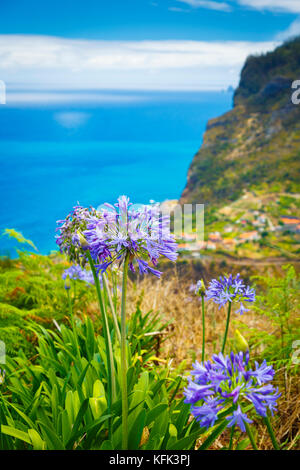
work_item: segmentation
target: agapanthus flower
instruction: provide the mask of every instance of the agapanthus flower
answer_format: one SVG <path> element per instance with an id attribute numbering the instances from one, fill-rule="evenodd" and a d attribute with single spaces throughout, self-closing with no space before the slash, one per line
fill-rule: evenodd
<path id="1" fill-rule="evenodd" d="M 87 208 L 78 205 L 74 207 L 72 212 L 63 220 L 56 221 L 60 226 L 55 230 L 60 233 L 56 237 L 56 242 L 59 247 L 61 253 L 66 253 L 70 261 L 84 266 L 86 263 L 86 259 L 84 255 L 84 251 L 86 248 L 82 234 L 82 231 L 86 229 L 87 221 L 96 216 L 96 211 L 93 207 Z"/>
<path id="2" fill-rule="evenodd" d="M 69 268 L 65 270 L 64 271 L 62 275 L 62 279 L 66 280 L 67 279 L 80 280 L 85 282 L 88 284 L 94 284 L 94 280 L 93 275 L 91 270 L 87 270 L 78 265 L 74 265 Z M 66 283 L 66 288 L 68 288 L 68 286 Z"/>
<path id="3" fill-rule="evenodd" d="M 104 272 L 113 262 L 121 263 L 128 253 L 130 261 L 129 267 L 132 271 L 136 270 L 133 263 L 136 259 L 140 274 L 150 272 L 160 278 L 161 272 L 156 269 L 159 257 L 163 256 L 174 262 L 177 258 L 177 246 L 174 236 L 170 233 L 169 224 L 169 218 L 161 215 L 158 205 L 146 205 L 137 210 L 134 209 L 126 196 L 121 196 L 115 205 L 106 204 L 99 210 L 76 207 L 73 212 L 62 224 L 57 242 L 62 250 L 70 256 L 74 253 L 81 258 L 80 265 L 85 263 L 85 250 L 89 250 L 98 270 Z"/>
<path id="4" fill-rule="evenodd" d="M 234 278 L 231 273 L 229 276 L 222 276 L 218 279 L 213 279 L 210 283 L 206 292 L 206 297 L 208 300 L 212 300 L 221 307 L 225 306 L 228 302 L 233 303 L 238 303 L 240 308 L 236 311 L 241 314 L 249 310 L 244 306 L 244 302 L 251 303 L 255 301 L 255 290 L 249 286 L 245 285 L 239 274 L 237 274 Z"/>
<path id="5" fill-rule="evenodd" d="M 190 287 L 190 291 L 193 291 L 196 295 L 200 297 L 205 295 L 206 290 L 205 285 L 203 279 L 199 280 L 198 280 L 196 284 L 192 284 Z"/>
<path id="6" fill-rule="evenodd" d="M 213 426 L 218 418 L 219 413 L 233 407 L 233 411 L 227 418 L 229 427 L 237 425 L 244 432 L 246 423 L 251 423 L 250 419 L 245 411 L 245 407 L 250 404 L 257 414 L 263 417 L 267 416 L 267 409 L 272 413 L 276 411 L 277 401 L 280 395 L 277 389 L 270 383 L 274 376 L 274 370 L 272 366 L 267 366 L 265 359 L 261 365 L 255 362 L 255 369 L 252 369 L 249 363 L 249 352 L 236 354 L 232 352 L 229 356 L 225 356 L 221 353 L 213 355 L 211 360 L 203 363 L 195 362 L 187 386 L 184 391 L 185 403 L 191 404 L 191 412 L 202 427 L 208 428 Z"/>
<path id="7" fill-rule="evenodd" d="M 229 422 L 227 426 L 232 427 L 236 425 L 240 428 L 242 432 L 246 431 L 245 423 L 252 423 L 253 421 L 247 417 L 249 416 L 245 415 L 247 414 L 242 412 L 240 405 L 239 405 L 237 409 L 233 411 L 232 415 L 226 418 Z"/>

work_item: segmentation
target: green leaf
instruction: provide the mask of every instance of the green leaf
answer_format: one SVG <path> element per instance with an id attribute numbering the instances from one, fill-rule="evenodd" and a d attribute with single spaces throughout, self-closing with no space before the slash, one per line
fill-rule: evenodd
<path id="1" fill-rule="evenodd" d="M 192 443 L 194 443 L 201 434 L 201 429 L 199 429 L 199 430 L 177 441 L 176 443 L 172 444 L 168 447 L 166 448 L 169 450 L 189 450 Z"/>
<path id="2" fill-rule="evenodd" d="M 49 427 L 44 423 L 40 421 L 38 421 L 38 422 L 41 427 L 43 431 L 44 437 L 47 443 L 47 447 L 51 450 L 65 450 L 65 445 L 64 447 L 63 443 L 57 434 Z"/>
<path id="3" fill-rule="evenodd" d="M 78 429 L 83 420 L 83 418 L 87 410 L 89 402 L 89 398 L 86 398 L 82 403 L 78 413 L 76 417 L 74 425 L 72 429 L 72 434 L 70 439 L 66 445 L 66 448 L 71 448 L 76 440 L 77 436 Z"/>
<path id="4" fill-rule="evenodd" d="M 171 423 L 169 425 L 169 433 L 171 437 L 173 437 L 177 438 L 177 429 L 175 425 Z"/>
<path id="5" fill-rule="evenodd" d="M 72 390 L 69 390 L 66 395 L 65 407 L 68 413 L 69 419 L 72 425 L 74 423 L 75 417 L 74 395 L 74 394 Z"/>
<path id="6" fill-rule="evenodd" d="M 183 399 L 179 404 L 180 413 L 179 414 L 176 420 L 175 424 L 178 431 L 179 435 L 181 435 L 183 428 L 186 422 L 187 422 L 190 415 L 190 405 L 185 403 L 184 403 Z"/>
<path id="7" fill-rule="evenodd" d="M 91 397 L 90 399 L 89 397 L 89 402 L 90 406 L 93 416 L 94 419 L 98 419 L 103 413 L 107 408 L 107 403 L 105 397 L 99 398 Z"/>
<path id="8" fill-rule="evenodd" d="M 29 444 L 31 444 L 32 443 L 30 438 L 28 434 L 15 428 L 5 425 L 1 425 L 1 432 L 4 434 L 14 437 L 23 441 Z"/>
<path id="9" fill-rule="evenodd" d="M 140 443 L 143 430 L 145 425 L 146 415 L 146 410 L 142 409 L 135 421 L 133 426 L 130 431 L 128 441 L 129 449 L 138 449 Z"/>
<path id="10" fill-rule="evenodd" d="M 250 444 L 250 442 L 249 438 L 246 438 L 244 439 L 238 443 L 237 448 L 236 446 L 236 450 L 243 450 L 247 448 Z"/>
<path id="11" fill-rule="evenodd" d="M 151 436 L 150 434 L 151 439 L 155 436 L 165 437 L 167 432 L 170 417 L 169 416 L 169 411 L 167 407 L 163 412 L 160 413 L 160 418 L 155 420 L 153 426 L 151 430 Z"/>
<path id="12" fill-rule="evenodd" d="M 100 450 L 114 450 L 114 447 L 111 441 L 107 440 L 103 442 L 101 446 Z"/>
<path id="13" fill-rule="evenodd" d="M 89 361 L 90 360 L 92 360 L 94 355 L 96 345 L 95 342 L 95 338 L 94 327 L 92 322 L 90 318 L 88 316 L 86 323 L 86 347 Z"/>
<path id="14" fill-rule="evenodd" d="M 34 450 L 45 450 L 46 446 L 46 445 L 45 441 L 41 438 L 37 431 L 33 429 L 29 429 L 28 432 L 28 434 L 31 440 L 33 447 Z"/>
<path id="15" fill-rule="evenodd" d="M 25 244 L 29 244 L 31 246 L 37 251 L 38 251 L 36 247 L 32 241 L 25 238 L 21 232 L 17 232 L 16 230 L 12 229 L 5 229 L 3 233 L 3 235 L 7 235 L 11 238 L 12 238 L 16 239 L 19 243 Z"/>
<path id="16" fill-rule="evenodd" d="M 98 420 L 90 424 L 83 428 L 82 433 L 82 434 L 86 434 L 86 438 L 84 441 L 84 445 L 85 449 L 90 449 L 92 445 L 92 443 L 97 437 L 98 432 L 100 431 L 102 427 L 106 420 L 108 422 L 109 418 L 111 418 L 111 415 L 104 415 Z"/>
<path id="17" fill-rule="evenodd" d="M 88 363 L 80 375 L 80 376 L 77 383 L 77 390 L 79 386 L 80 387 L 81 387 L 86 375 L 88 369 L 90 365 L 90 363 Z"/>
<path id="18" fill-rule="evenodd" d="M 72 429 L 68 413 L 66 409 L 64 409 L 61 414 L 61 428 L 63 440 L 64 443 L 68 442 L 69 439 L 72 431 Z"/>
<path id="19" fill-rule="evenodd" d="M 221 434 L 228 424 L 228 420 L 225 419 L 210 435 L 199 448 L 198 450 L 206 450 L 210 447 L 220 434 Z"/>
<path id="20" fill-rule="evenodd" d="M 147 413 L 146 422 L 146 424 L 144 425 L 148 426 L 163 412 L 168 408 L 168 405 L 166 404 L 159 404 L 157 405 Z"/>
<path id="21" fill-rule="evenodd" d="M 107 407 L 107 401 L 105 395 L 105 391 L 104 387 L 102 383 L 98 378 L 94 383 L 93 386 L 93 396 L 89 400 L 90 405 L 94 419 L 97 419 L 103 414 Z"/>
<path id="22" fill-rule="evenodd" d="M 9 406 L 11 406 L 24 420 L 29 426 L 33 427 L 34 425 L 30 418 L 24 413 L 20 410 L 19 410 L 17 406 L 16 407 L 13 403 L 9 403 Z"/>

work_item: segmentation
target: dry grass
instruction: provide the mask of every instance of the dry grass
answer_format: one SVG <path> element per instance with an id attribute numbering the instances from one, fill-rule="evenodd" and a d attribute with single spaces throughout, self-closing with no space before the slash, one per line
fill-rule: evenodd
<path id="1" fill-rule="evenodd" d="M 162 347 L 161 354 L 165 359 L 171 359 L 177 364 L 185 360 L 189 366 L 196 359 L 201 359 L 202 337 L 202 322 L 201 303 L 194 293 L 190 291 L 191 281 L 185 278 L 179 277 L 175 269 L 160 280 L 154 279 L 148 276 L 136 282 L 131 290 L 129 288 L 129 309 L 134 310 L 137 297 L 143 296 L 142 308 L 145 312 L 151 310 L 161 312 L 162 322 L 171 321 Z M 220 351 L 226 320 L 226 311 L 211 303 L 206 305 L 206 356 L 209 357 L 212 353 Z M 259 316 L 253 311 L 249 311 L 246 316 L 232 315 L 231 328 L 229 332 L 229 340 L 233 335 L 235 328 L 235 323 L 247 323 L 248 326 L 270 331 L 270 326 L 266 318 Z"/>
<path id="2" fill-rule="evenodd" d="M 148 276 L 133 283 L 132 287 L 129 291 L 129 310 L 135 308 L 136 299 L 142 295 L 142 310 L 146 312 L 150 310 L 161 312 L 162 321 L 171 321 L 160 351 L 161 358 L 168 360 L 172 359 L 175 366 L 185 361 L 186 365 L 185 369 L 188 370 L 195 359 L 201 360 L 202 334 L 201 304 L 189 289 L 191 284 L 189 279 L 178 275 L 176 268 L 172 271 L 168 271 L 161 280 L 154 279 Z M 279 401 L 279 414 L 274 418 L 276 425 L 276 434 L 278 441 L 282 443 L 286 442 L 286 447 L 290 449 L 300 448 L 300 381 L 299 376 L 293 374 L 285 376 L 286 390 L 284 392 L 284 375 L 286 371 L 282 370 L 277 372 L 277 381 L 282 392 L 282 396 Z M 220 351 L 227 313 L 222 309 L 218 310 L 214 305 L 206 305 L 206 357 L 210 357 L 212 353 Z M 260 315 L 253 311 L 249 311 L 243 316 L 233 314 L 228 340 L 232 340 L 237 321 L 272 334 L 271 326 L 267 318 Z M 258 422 L 256 426 L 259 446 L 260 449 L 271 449 L 272 445 L 264 425 Z M 216 442 L 213 448 L 222 448 L 228 440 L 228 434 L 226 430 Z M 260 350 L 254 353 L 259 354 Z"/>

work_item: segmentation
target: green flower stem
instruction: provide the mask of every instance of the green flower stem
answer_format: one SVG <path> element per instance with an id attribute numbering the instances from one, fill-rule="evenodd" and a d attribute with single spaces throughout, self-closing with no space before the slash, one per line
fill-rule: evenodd
<path id="1" fill-rule="evenodd" d="M 117 311 L 117 302 L 118 298 L 117 289 L 117 274 L 113 271 L 111 272 L 112 276 L 113 294 L 113 300 L 115 311 Z"/>
<path id="2" fill-rule="evenodd" d="M 276 450 L 280 450 L 280 447 L 278 443 L 274 434 L 274 433 L 270 420 L 269 416 L 267 415 L 264 419 L 266 425 L 274 448 Z"/>
<path id="3" fill-rule="evenodd" d="M 68 305 L 70 318 L 72 322 L 73 320 L 73 311 L 71 298 L 70 293 L 70 289 L 67 289 Z"/>
<path id="4" fill-rule="evenodd" d="M 121 351 L 122 385 L 122 449 L 126 450 L 128 446 L 128 405 L 127 382 L 127 373 L 128 365 L 127 360 L 126 335 L 126 302 L 127 286 L 128 270 L 129 258 L 130 254 L 129 251 L 126 255 L 123 268 L 122 294 L 121 309 Z"/>
<path id="5" fill-rule="evenodd" d="M 250 440 L 252 446 L 254 450 L 258 450 L 255 440 L 250 427 L 249 424 L 250 423 L 245 422 L 246 431 Z"/>
<path id="6" fill-rule="evenodd" d="M 234 450 L 232 449 L 233 445 L 233 440 L 236 427 L 234 424 L 231 428 L 230 435 L 230 440 L 228 450 Z M 237 409 L 237 405 L 235 404 L 233 404 L 233 410 L 236 410 Z"/>
<path id="7" fill-rule="evenodd" d="M 108 388 L 109 386 L 108 395 L 108 415 L 110 412 L 111 404 L 115 401 L 116 397 L 115 373 L 114 364 L 114 360 L 109 327 L 105 307 L 103 301 L 100 284 L 92 258 L 90 253 L 87 249 L 86 254 L 93 274 L 100 310 L 102 316 L 103 330 L 106 348 L 107 365 L 108 373 Z"/>
<path id="8" fill-rule="evenodd" d="M 79 346 L 77 332 L 75 326 L 75 324 L 73 312 L 73 308 L 72 301 L 70 293 L 70 289 L 67 289 L 68 303 L 70 319 L 73 332 L 76 346 L 76 354 L 80 359 L 80 355 Z"/>
<path id="9" fill-rule="evenodd" d="M 116 334 L 118 338 L 119 343 L 121 344 L 121 335 L 118 322 L 116 311 L 114 306 L 110 290 L 108 283 L 107 277 L 105 273 L 103 273 L 103 283 L 107 293 L 108 299 L 110 306 L 114 323 Z"/>
<path id="10" fill-rule="evenodd" d="M 233 439 L 235 430 L 235 426 L 232 426 L 230 435 L 229 450 L 234 450 L 232 449 L 233 445 Z"/>
<path id="11" fill-rule="evenodd" d="M 76 281 L 73 281 L 73 305 L 75 305 L 76 299 Z"/>
<path id="12" fill-rule="evenodd" d="M 229 302 L 227 316 L 226 326 L 223 341 L 222 350 L 222 354 L 224 353 L 225 349 L 226 343 L 228 332 L 230 320 L 231 308 L 231 302 Z"/>
<path id="13" fill-rule="evenodd" d="M 204 299 L 204 295 L 201 295 L 202 299 L 201 298 L 202 302 L 202 362 L 204 362 L 205 358 L 205 308 Z"/>

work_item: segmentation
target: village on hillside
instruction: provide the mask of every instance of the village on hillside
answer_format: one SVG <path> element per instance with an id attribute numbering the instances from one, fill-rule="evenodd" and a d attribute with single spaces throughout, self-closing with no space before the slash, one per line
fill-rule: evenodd
<path id="1" fill-rule="evenodd" d="M 296 255 L 300 248 L 300 220 L 299 195 L 293 194 L 264 193 L 260 195 L 253 192 L 245 192 L 242 198 L 217 210 L 214 215 L 214 221 L 205 224 L 205 235 L 203 240 L 199 240 L 199 236 L 193 231 L 189 233 L 185 232 L 178 242 L 178 251 L 187 256 L 200 257 L 202 252 L 219 252 L 249 256 L 256 255 L 260 252 L 265 256 L 267 251 L 272 255 Z M 173 208 L 178 201 L 169 201 L 169 207 Z"/>

